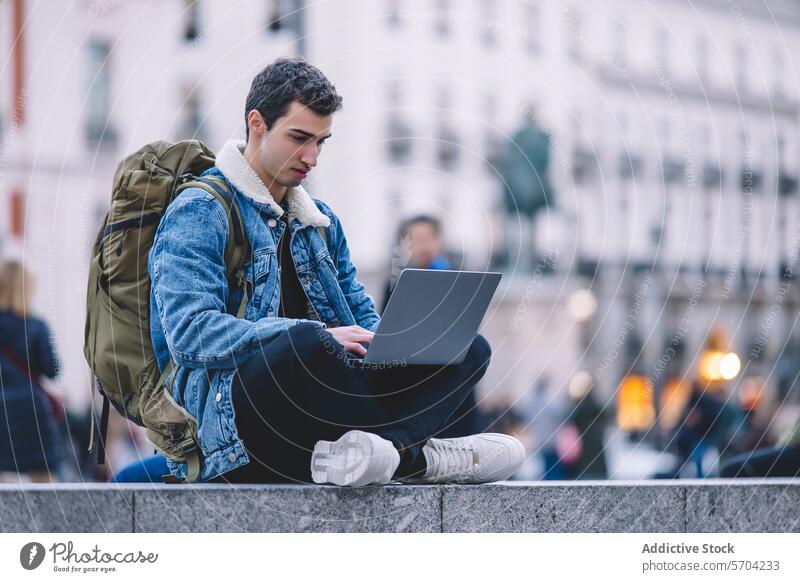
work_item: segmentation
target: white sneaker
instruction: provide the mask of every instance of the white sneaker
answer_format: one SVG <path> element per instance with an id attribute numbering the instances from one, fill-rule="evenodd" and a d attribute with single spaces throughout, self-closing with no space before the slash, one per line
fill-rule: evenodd
<path id="1" fill-rule="evenodd" d="M 392 442 L 375 434 L 357 430 L 351 430 L 335 441 L 320 440 L 315 445 L 311 460 L 311 468 L 312 478 L 315 483 L 331 483 L 342 486 L 351 486 L 356 487 L 373 484 L 384 484 L 389 483 L 400 462 L 400 455 Z"/>
<path id="2" fill-rule="evenodd" d="M 497 433 L 482 433 L 464 437 L 440 439 L 430 438 L 422 449 L 427 465 L 426 473 L 421 477 L 400 479 L 405 483 L 487 483 L 506 479 L 513 475 L 526 459 L 526 452 L 523 443 L 513 436 Z"/>

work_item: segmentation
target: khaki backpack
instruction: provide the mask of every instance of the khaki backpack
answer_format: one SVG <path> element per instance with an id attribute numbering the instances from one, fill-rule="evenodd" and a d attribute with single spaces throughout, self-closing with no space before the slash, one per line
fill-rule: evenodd
<path id="1" fill-rule="evenodd" d="M 195 177 L 215 164 L 214 154 L 203 144 L 193 139 L 172 144 L 161 141 L 148 144 L 121 162 L 115 172 L 111 205 L 94 243 L 88 281 L 84 355 L 97 380 L 97 386 L 104 399 L 100 425 L 99 462 L 104 463 L 104 446 L 110 401 L 121 415 L 147 429 L 146 435 L 159 451 L 176 462 L 188 464 L 188 481 L 196 480 L 200 464 L 197 440 L 197 421 L 173 399 L 168 379 L 176 369 L 173 361 L 160 373 L 151 341 L 149 318 L 151 284 L 147 262 L 157 227 L 168 205 L 186 187 L 199 187 L 216 197 L 225 209 L 229 219 L 229 238 L 224 252 L 230 290 L 243 288 L 245 292 L 236 316 L 242 318 L 248 301 L 243 268 L 250 248 L 239 209 L 224 180 L 213 177 Z M 94 447 L 94 421 L 88 449 Z"/>

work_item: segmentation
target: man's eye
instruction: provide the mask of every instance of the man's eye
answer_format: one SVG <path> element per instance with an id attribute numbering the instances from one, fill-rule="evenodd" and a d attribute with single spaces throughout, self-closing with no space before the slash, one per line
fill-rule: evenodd
<path id="1" fill-rule="evenodd" d="M 302 143 L 306 140 L 305 139 L 304 137 L 297 136 L 293 136 L 293 138 L 296 142 L 301 143 Z"/>

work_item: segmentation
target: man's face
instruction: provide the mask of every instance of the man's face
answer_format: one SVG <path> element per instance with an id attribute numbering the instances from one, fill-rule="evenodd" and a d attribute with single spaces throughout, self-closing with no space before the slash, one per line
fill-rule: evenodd
<path id="1" fill-rule="evenodd" d="M 409 244 L 409 250 L 411 254 L 411 264 L 427 267 L 433 260 L 437 256 L 441 253 L 442 248 L 442 244 L 433 225 L 428 222 L 418 222 L 408 226 L 406 233 Z"/>
<path id="2" fill-rule="evenodd" d="M 277 120 L 272 127 L 267 130 L 262 117 L 257 114 L 261 120 L 260 127 L 250 126 L 250 139 L 260 140 L 258 151 L 259 159 L 264 170 L 278 183 L 289 188 L 298 186 L 317 162 L 322 146 L 331 134 L 332 115 L 322 116 L 297 101 L 292 101 L 285 115 Z"/>

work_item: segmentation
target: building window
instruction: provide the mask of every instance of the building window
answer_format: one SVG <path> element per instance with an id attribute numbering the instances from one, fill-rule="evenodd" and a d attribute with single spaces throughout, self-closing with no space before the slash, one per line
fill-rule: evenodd
<path id="1" fill-rule="evenodd" d="M 702 152 L 711 154 L 702 162 L 701 173 L 701 182 L 704 189 L 720 191 L 723 181 L 723 170 L 718 156 L 712 151 L 712 147 L 710 131 L 708 127 L 704 125 L 701 129 L 700 134 L 700 145 Z"/>
<path id="2" fill-rule="evenodd" d="M 485 128 L 484 141 L 486 166 L 489 172 L 496 173 L 498 169 L 502 156 L 503 143 L 497 127 L 497 99 L 495 95 L 491 94 L 486 96 L 485 105 Z"/>
<path id="3" fill-rule="evenodd" d="M 740 181 L 741 190 L 745 193 L 752 193 L 760 191 L 763 185 L 763 176 L 761 167 L 753 158 L 753 149 L 747 131 L 742 131 L 740 138 L 741 150 L 744 158 L 741 166 Z"/>
<path id="4" fill-rule="evenodd" d="M 266 27 L 269 32 L 280 32 L 289 30 L 299 32 L 299 21 L 301 15 L 299 3 L 295 0 L 269 0 L 268 8 L 267 25 Z"/>
<path id="5" fill-rule="evenodd" d="M 204 116 L 202 110 L 202 102 L 198 87 L 194 86 L 189 86 L 184 88 L 184 99 L 181 108 L 181 120 L 178 129 L 178 139 L 195 139 L 203 141 L 207 137 L 204 124 Z"/>
<path id="6" fill-rule="evenodd" d="M 668 30 L 662 26 L 657 26 L 655 33 L 655 43 L 657 58 L 661 65 L 663 73 L 667 74 L 670 68 L 670 40 Z"/>
<path id="7" fill-rule="evenodd" d="M 449 35 L 450 31 L 450 27 L 449 0 L 437 0 L 436 5 L 436 11 L 434 16 L 435 28 L 436 34 L 440 37 L 445 37 Z"/>
<path id="8" fill-rule="evenodd" d="M 116 145 L 117 139 L 116 131 L 110 124 L 111 96 L 110 61 L 110 46 L 107 41 L 99 39 L 91 39 L 88 44 L 89 74 L 89 84 L 86 109 L 87 113 L 86 130 L 87 141 L 91 147 L 112 147 Z"/>
<path id="9" fill-rule="evenodd" d="M 596 152 L 592 146 L 590 141 L 586 139 L 583 132 L 582 119 L 580 112 L 576 112 L 572 127 L 573 143 L 572 159 L 573 163 L 572 168 L 572 177 L 576 185 L 585 184 L 597 175 L 599 168 L 599 161 Z"/>
<path id="10" fill-rule="evenodd" d="M 541 13 L 539 7 L 526 1 L 524 4 L 524 21 L 526 25 L 525 34 L 525 42 L 526 50 L 531 54 L 537 54 L 540 50 L 541 18 Z"/>
<path id="11" fill-rule="evenodd" d="M 458 161 L 460 146 L 460 140 L 450 120 L 451 101 L 449 91 L 447 87 L 441 87 L 438 100 L 439 115 L 439 123 L 436 140 L 437 140 L 437 156 L 440 167 L 445 171 L 449 171 L 454 169 Z"/>
<path id="12" fill-rule="evenodd" d="M 597 175 L 599 167 L 599 161 L 595 152 L 591 147 L 584 144 L 578 144 L 573 153 L 573 163 L 572 172 L 573 178 L 576 184 L 586 184 Z"/>
<path id="13" fill-rule="evenodd" d="M 746 193 L 751 192 L 755 193 L 760 191 L 763 185 L 763 176 L 760 170 L 746 164 L 743 164 L 741 172 L 741 177 L 740 184 L 742 191 Z"/>
<path id="14" fill-rule="evenodd" d="M 714 190 L 718 190 L 722 187 L 723 175 L 722 169 L 717 161 L 713 160 L 708 160 L 704 162 L 702 172 L 702 184 L 705 189 Z"/>
<path id="15" fill-rule="evenodd" d="M 638 154 L 628 151 L 622 151 L 619 156 L 618 161 L 618 171 L 620 178 L 627 179 L 640 179 L 643 169 L 643 160 Z"/>
<path id="16" fill-rule="evenodd" d="M 613 37 L 614 54 L 617 65 L 623 68 L 627 68 L 628 64 L 628 43 L 627 28 L 625 23 L 616 18 L 614 20 L 613 33 L 614 39 Z"/>
<path id="17" fill-rule="evenodd" d="M 456 166 L 459 158 L 460 142 L 458 135 L 453 128 L 448 122 L 442 122 L 439 128 L 437 137 L 438 143 L 438 159 L 440 167 L 445 171 L 453 170 Z"/>
<path id="18" fill-rule="evenodd" d="M 11 214 L 10 218 L 11 232 L 12 237 L 22 239 L 24 235 L 25 207 L 23 193 L 18 190 L 14 190 L 11 195 L 10 206 L 10 210 Z"/>
<path id="19" fill-rule="evenodd" d="M 200 29 L 199 0 L 185 0 L 185 5 L 184 14 L 185 18 L 184 29 L 184 38 L 185 42 L 193 42 L 199 37 Z"/>
<path id="20" fill-rule="evenodd" d="M 388 138 L 387 142 L 388 148 L 388 153 L 391 160 L 396 163 L 401 163 L 406 161 L 410 157 L 411 153 L 413 135 L 410 125 L 404 117 L 401 109 L 402 95 L 402 89 L 399 80 L 396 78 L 391 80 L 388 86 L 387 97 L 388 109 L 389 113 L 388 118 Z"/>
<path id="21" fill-rule="evenodd" d="M 482 0 L 482 19 L 480 19 L 481 35 L 481 41 L 486 46 L 494 46 L 496 43 L 496 37 L 497 21 L 495 0 Z"/>
<path id="22" fill-rule="evenodd" d="M 701 34 L 696 38 L 695 45 L 695 51 L 696 51 L 694 64 L 696 69 L 697 76 L 702 83 L 707 83 L 709 79 L 709 44 L 705 34 Z"/>
<path id="23" fill-rule="evenodd" d="M 569 58 L 575 62 L 581 61 L 582 55 L 582 45 L 581 47 L 583 33 L 582 24 L 582 17 L 579 11 L 573 7 L 564 10 L 564 20 L 566 24 L 568 39 L 568 45 L 567 50 Z"/>
<path id="24" fill-rule="evenodd" d="M 615 115 L 618 120 L 620 136 L 620 152 L 618 155 L 617 168 L 618 174 L 621 179 L 641 179 L 643 172 L 643 161 L 639 151 L 631 141 L 628 117 L 623 111 Z"/>
<path id="25" fill-rule="evenodd" d="M 400 0 L 388 0 L 387 5 L 388 3 L 387 21 L 388 25 L 392 28 L 399 28 L 401 23 Z"/>
<path id="26" fill-rule="evenodd" d="M 737 43 L 734 48 L 735 85 L 738 92 L 745 93 L 749 90 L 749 85 L 747 77 L 748 73 L 748 65 L 749 61 L 746 47 L 742 43 Z"/>
<path id="27" fill-rule="evenodd" d="M 673 184 L 681 181 L 684 176 L 685 166 L 686 168 L 684 161 L 679 158 L 674 156 L 666 155 L 662 160 L 662 175 L 664 184 Z"/>
<path id="28" fill-rule="evenodd" d="M 782 99 L 786 97 L 785 82 L 784 54 L 779 50 L 775 50 L 773 60 L 773 76 L 772 91 L 776 98 Z"/>
<path id="29" fill-rule="evenodd" d="M 778 168 L 778 193 L 783 196 L 791 195 L 797 192 L 798 186 L 798 181 L 797 176 L 792 174 L 787 167 L 786 158 L 786 141 L 784 135 L 779 135 L 777 139 L 777 144 L 778 150 L 777 154 Z"/>

